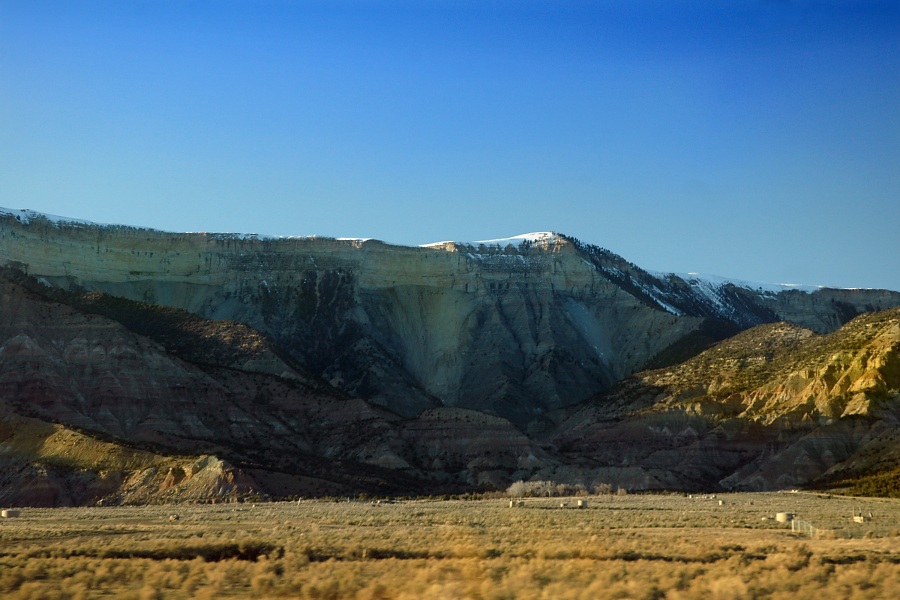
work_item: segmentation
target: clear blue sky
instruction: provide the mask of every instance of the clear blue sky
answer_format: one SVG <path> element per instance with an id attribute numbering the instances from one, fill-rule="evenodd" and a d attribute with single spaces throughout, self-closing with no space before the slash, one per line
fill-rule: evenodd
<path id="1" fill-rule="evenodd" d="M 492 238 L 545 229 L 559 231 L 607 248 L 648 269 L 696 271 L 758 281 L 900 289 L 900 3 L 856 1 L 465 1 L 80 1 L 0 0 L 0 205 L 104 222 L 141 225 L 176 231 L 234 231 L 273 234 L 371 237 L 404 244 Z"/>

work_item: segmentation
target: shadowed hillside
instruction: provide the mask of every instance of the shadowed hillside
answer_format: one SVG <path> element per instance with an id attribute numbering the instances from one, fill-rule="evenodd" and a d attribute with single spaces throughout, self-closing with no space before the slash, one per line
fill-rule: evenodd
<path id="1" fill-rule="evenodd" d="M 9 503 L 147 502 L 261 495 L 425 494 L 504 489 L 517 480 L 632 489 L 757 490 L 818 486 L 896 495 L 898 420 L 898 308 L 866 313 L 900 302 L 900 294 L 878 290 L 801 290 L 649 273 L 611 253 L 556 234 L 537 234 L 526 242 L 404 248 L 369 242 L 309 238 L 273 240 L 223 234 L 182 234 L 49 220 L 36 214 L 0 212 L 0 246 L 7 265 L 0 275 L 0 397 L 7 424 L 0 446 L 2 491 Z"/>
<path id="2" fill-rule="evenodd" d="M 18 273 L 7 273 L 0 286 L 0 393 L 6 412 L 2 473 L 6 503 L 75 504 L 90 502 L 138 502 L 235 497 L 376 493 L 433 493 L 504 488 L 517 479 L 549 480 L 592 487 L 603 483 L 632 489 L 767 489 L 815 484 L 847 486 L 858 480 L 867 489 L 887 493 L 897 463 L 898 309 L 861 316 L 834 334 L 821 335 L 787 324 L 766 325 L 744 332 L 680 365 L 631 376 L 608 393 L 555 417 L 557 424 L 525 433 L 506 420 L 463 408 L 438 408 L 407 418 L 346 395 L 279 358 L 283 354 L 266 337 L 239 323 L 208 321 L 180 310 L 92 294 L 49 289 Z"/>
<path id="3" fill-rule="evenodd" d="M 559 234 L 543 233 L 486 243 L 446 243 L 425 247 L 392 246 L 381 242 L 316 238 L 263 238 L 234 234 L 182 234 L 48 218 L 38 213 L 0 209 L 0 253 L 5 263 L 53 287 L 71 291 L 96 292 L 155 305 L 179 308 L 208 320 L 239 322 L 266 336 L 279 350 L 281 359 L 347 393 L 410 418 L 438 406 L 466 408 L 502 417 L 524 428 L 547 428 L 547 413 L 582 402 L 641 369 L 675 363 L 740 330 L 768 322 L 786 321 L 821 332 L 832 331 L 862 312 L 900 306 L 900 293 L 881 290 L 839 290 L 763 285 L 647 272 L 609 251 Z M 104 300 L 106 314 L 115 317 L 114 301 Z"/>

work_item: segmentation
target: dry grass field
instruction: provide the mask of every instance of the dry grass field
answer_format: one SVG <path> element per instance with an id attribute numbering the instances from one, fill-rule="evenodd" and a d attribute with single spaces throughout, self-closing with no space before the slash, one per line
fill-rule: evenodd
<path id="1" fill-rule="evenodd" d="M 895 598 L 900 588 L 900 500 L 845 498 L 803 493 L 767 493 L 690 497 L 679 495 L 590 496 L 586 508 L 576 508 L 577 499 L 526 499 L 522 507 L 510 508 L 508 499 L 380 502 L 362 501 L 310 501 L 273 503 L 55 509 L 22 509 L 20 517 L 0 520 L 0 595 L 4 598 L 399 598 L 555 598 Z M 775 520 L 777 512 L 790 512 L 816 528 L 812 536 Z M 857 512 L 873 516 L 860 524 L 851 520 Z"/>

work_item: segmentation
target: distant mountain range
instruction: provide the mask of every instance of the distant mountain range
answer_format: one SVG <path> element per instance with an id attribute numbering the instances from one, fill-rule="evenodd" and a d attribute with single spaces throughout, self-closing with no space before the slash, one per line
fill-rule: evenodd
<path id="1" fill-rule="evenodd" d="M 764 285 L 703 276 L 650 273 L 603 249 L 560 234 L 542 233 L 471 243 L 445 242 L 422 247 L 393 246 L 369 239 L 275 238 L 236 234 L 172 233 L 126 226 L 109 226 L 0 208 L 0 400 L 8 407 L 0 431 L 0 502 L 49 504 L 223 497 L 248 494 L 429 493 L 505 487 L 520 478 L 592 485 L 604 483 L 637 489 L 764 489 L 868 480 L 877 488 L 899 463 L 891 441 L 896 437 L 900 292 Z"/>

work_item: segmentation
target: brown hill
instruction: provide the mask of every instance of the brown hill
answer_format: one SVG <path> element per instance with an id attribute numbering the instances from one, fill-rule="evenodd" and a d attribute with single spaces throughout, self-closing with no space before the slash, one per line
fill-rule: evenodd
<path id="1" fill-rule="evenodd" d="M 900 309 L 863 315 L 833 334 L 819 335 L 789 324 L 764 325 L 738 335 L 680 365 L 641 373 L 557 419 L 556 426 L 525 433 L 504 419 L 461 408 L 438 408 L 408 419 L 346 395 L 279 358 L 280 352 L 266 337 L 239 323 L 207 321 L 179 310 L 115 298 L 49 289 L 20 274 L 0 279 L 0 392 L 6 416 L 3 424 L 0 499 L 10 504 L 73 504 L 93 502 L 148 502 L 241 497 L 371 493 L 429 493 L 505 487 L 515 480 L 541 479 L 592 486 L 603 483 L 634 489 L 766 489 L 870 481 L 868 488 L 885 493 L 897 464 Z"/>
<path id="2" fill-rule="evenodd" d="M 519 469 L 516 457 L 542 452 L 508 421 L 461 409 L 439 409 L 409 420 L 346 395 L 283 361 L 265 337 L 236 322 L 211 322 L 179 310 L 107 297 L 97 293 L 76 294 L 45 288 L 25 276 L 7 273 L 0 281 L 0 396 L 11 424 L 0 463 L 6 478 L 3 488 L 8 503 L 71 504 L 105 500 L 133 502 L 259 495 L 327 495 L 355 493 L 430 493 L 461 490 L 491 481 L 503 482 Z M 79 441 L 78 448 L 48 444 L 60 430 Z M 51 481 L 43 495 L 27 491 L 36 473 L 43 473 L 36 481 Z M 494 459 L 489 458 L 492 439 L 504 447 Z M 141 457 L 125 464 L 113 458 L 119 454 Z M 435 469 L 434 454 L 447 460 L 446 468 Z"/>
<path id="3" fill-rule="evenodd" d="M 900 447 L 896 444 L 900 414 L 900 309 L 862 315 L 832 334 L 819 335 L 789 324 L 764 325 L 744 332 L 678 366 L 636 374 L 560 421 L 553 440 L 562 451 L 576 454 L 595 469 L 639 465 L 648 485 L 653 485 L 659 473 L 677 476 L 681 487 L 718 485 L 724 488 L 765 489 L 820 485 L 890 472 L 900 463 Z"/>

